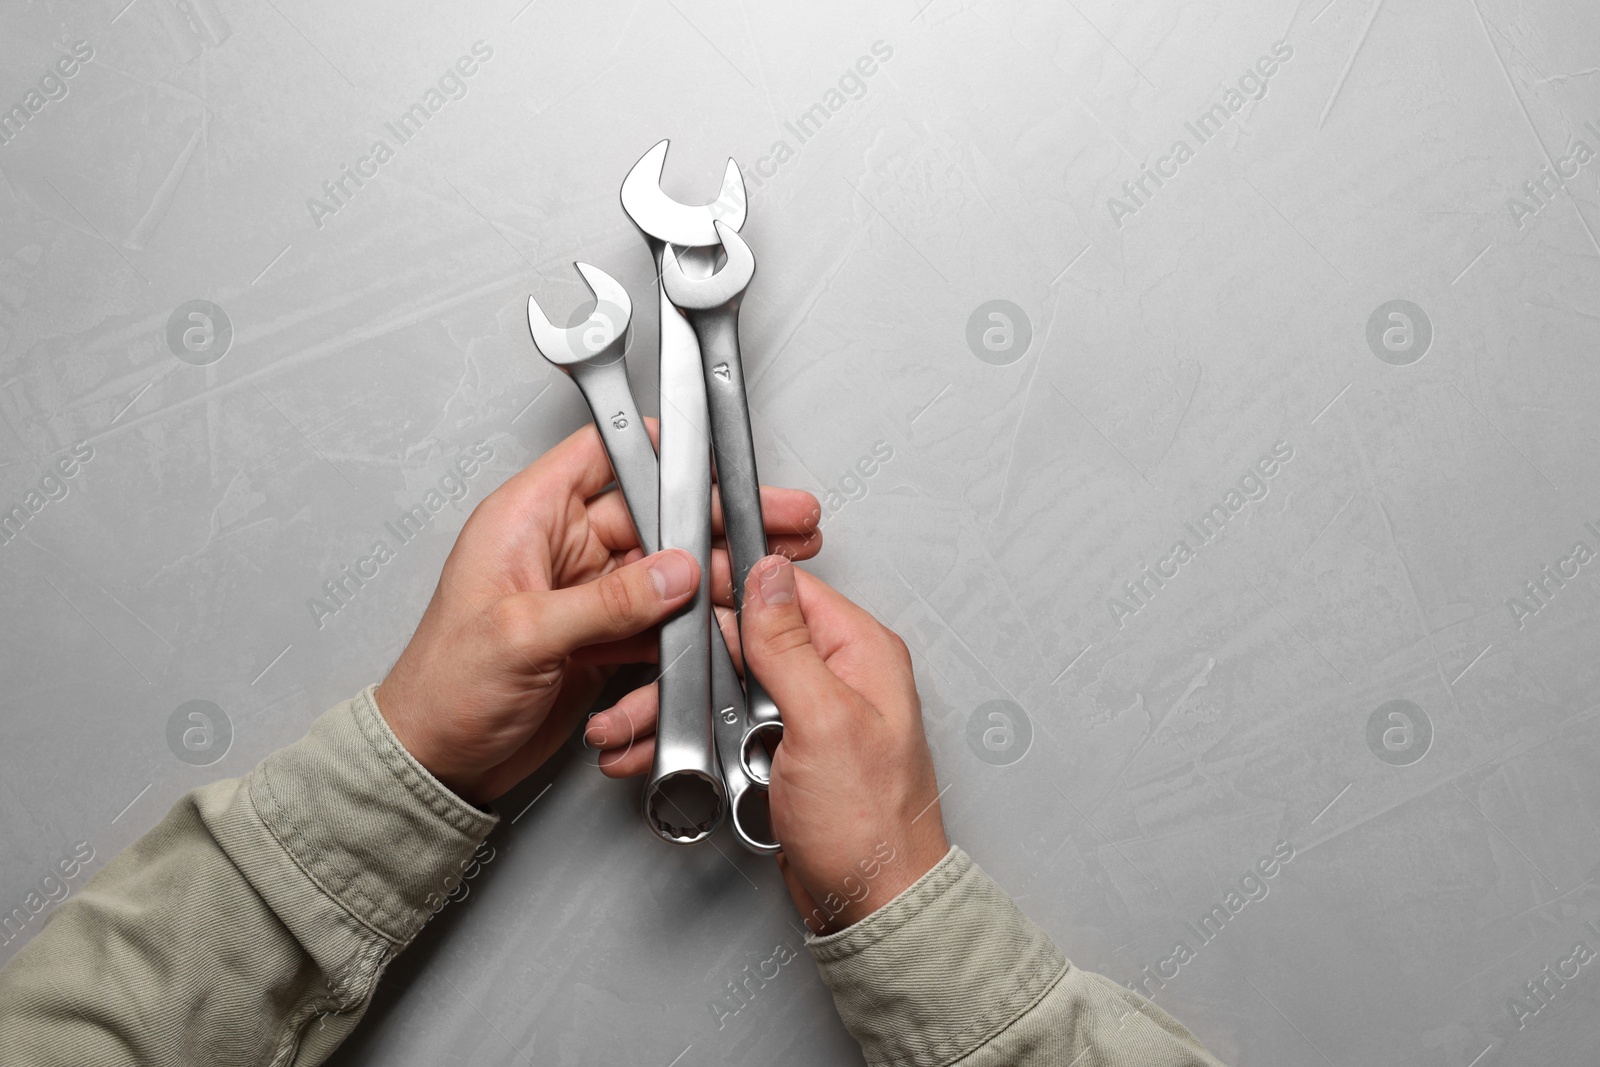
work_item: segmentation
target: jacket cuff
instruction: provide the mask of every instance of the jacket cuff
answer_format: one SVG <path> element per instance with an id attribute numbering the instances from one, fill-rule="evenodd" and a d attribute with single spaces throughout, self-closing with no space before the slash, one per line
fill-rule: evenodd
<path id="1" fill-rule="evenodd" d="M 958 847 L 953 847 L 932 870 L 879 910 L 840 932 L 806 940 L 847 1028 L 860 1043 L 868 1064 L 902 1067 L 933 1067 L 954 1062 L 999 1034 L 1036 1004 L 1065 973 L 1069 964 L 1045 933 L 1021 913 L 1009 896 Z"/>
<path id="2" fill-rule="evenodd" d="M 405 750 L 380 714 L 370 687 L 322 715 L 303 739 L 267 757 L 246 779 L 251 805 L 269 833 L 304 875 L 360 922 L 398 945 L 407 943 L 433 914 L 433 904 L 453 890 L 480 844 L 499 820 L 497 815 L 475 808 L 441 784 Z"/>

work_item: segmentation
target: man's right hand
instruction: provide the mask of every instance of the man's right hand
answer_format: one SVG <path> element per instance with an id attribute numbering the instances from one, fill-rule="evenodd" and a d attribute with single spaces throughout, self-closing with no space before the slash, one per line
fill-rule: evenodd
<path id="1" fill-rule="evenodd" d="M 783 848 L 777 861 L 797 907 L 815 934 L 846 928 L 881 907 L 938 863 L 948 851 L 909 653 L 903 641 L 857 605 L 781 556 L 768 556 L 751 571 L 744 602 L 744 654 L 784 716 L 784 736 L 773 757 L 770 794 L 772 827 Z M 653 685 L 635 691 L 590 721 L 585 740 L 602 751 L 601 769 L 613 778 L 645 774 L 653 761 L 658 689 Z M 741 649 L 731 612 L 721 617 L 730 649 Z"/>

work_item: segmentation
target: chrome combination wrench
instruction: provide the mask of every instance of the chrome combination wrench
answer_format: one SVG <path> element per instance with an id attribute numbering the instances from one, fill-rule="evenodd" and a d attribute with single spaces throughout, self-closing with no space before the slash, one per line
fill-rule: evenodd
<path id="1" fill-rule="evenodd" d="M 584 323 L 565 329 L 554 326 L 533 297 L 528 298 L 528 323 L 533 340 L 540 354 L 574 379 L 589 407 L 645 553 L 652 554 L 660 549 L 658 509 L 659 464 L 627 379 L 625 354 L 630 332 L 632 305 L 624 287 L 608 274 L 588 264 L 577 263 L 578 270 L 595 299 L 595 307 Z M 712 623 L 708 631 L 710 638 L 711 694 L 717 714 L 716 748 L 719 753 L 737 744 L 744 717 L 744 697 L 739 678 L 719 628 Z M 757 810 L 762 799 L 737 763 L 722 759 L 720 770 L 734 835 L 748 850 L 769 855 L 779 849 L 765 831 L 764 810 Z M 673 842 L 685 842 L 686 813 L 674 810 L 652 818 L 648 791 L 645 810 L 653 830 Z M 711 832 L 696 827 L 695 841 Z M 692 761 L 700 771 L 707 761 L 697 758 Z"/>
<path id="2" fill-rule="evenodd" d="M 698 340 L 711 419 L 712 435 L 735 598 L 742 625 L 745 584 L 753 567 L 767 552 L 758 476 L 738 335 L 740 305 L 756 268 L 754 256 L 735 228 L 718 219 L 713 225 L 726 259 L 717 272 L 693 278 L 679 257 L 667 256 L 662 265 L 662 286 L 669 300 L 688 317 Z M 771 765 L 765 761 L 766 743 L 781 740 L 782 728 L 780 713 L 746 663 L 746 683 L 751 722 L 740 745 L 741 762 L 749 778 L 763 785 L 768 783 Z"/>

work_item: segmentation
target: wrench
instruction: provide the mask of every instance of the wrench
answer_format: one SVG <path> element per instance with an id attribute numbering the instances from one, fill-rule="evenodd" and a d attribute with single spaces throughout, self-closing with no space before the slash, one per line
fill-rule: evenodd
<path id="1" fill-rule="evenodd" d="M 754 447 L 738 337 L 739 308 L 757 266 L 749 248 L 735 229 L 719 219 L 713 225 L 727 256 L 722 267 L 714 274 L 692 278 L 676 256 L 667 256 L 662 263 L 662 287 L 669 300 L 689 318 L 699 343 L 712 423 L 712 433 L 736 603 L 741 609 L 746 580 L 752 568 L 767 552 Z M 739 749 L 746 774 L 761 785 L 769 784 L 770 766 L 756 766 L 757 754 L 764 755 L 763 735 L 775 741 L 782 737 L 782 722 L 777 708 L 746 663 L 746 682 L 751 722 Z"/>
<path id="2" fill-rule="evenodd" d="M 575 265 L 596 300 L 595 308 L 584 323 L 565 329 L 555 327 L 530 295 L 527 320 L 536 347 L 545 358 L 573 378 L 587 402 L 646 554 L 658 552 L 658 461 L 630 390 L 623 358 L 629 335 L 632 309 L 626 290 L 607 273 L 585 263 Z M 737 725 L 744 717 L 744 696 L 719 627 L 712 627 L 712 690 L 719 717 Z M 752 835 L 736 815 L 732 826 L 736 837 L 750 851 L 769 854 L 777 850 L 777 844 Z M 740 800 L 751 785 L 738 770 L 731 778 L 724 767 L 728 799 L 737 814 Z"/>
<path id="3" fill-rule="evenodd" d="M 662 546 L 688 549 L 701 563 L 704 583 L 709 583 L 710 447 L 705 385 L 695 333 L 668 300 L 658 281 L 668 243 L 683 244 L 696 272 L 709 274 L 718 239 L 712 220 L 723 219 L 742 226 L 746 204 L 742 178 L 735 163 L 729 159 L 720 196 L 710 205 L 689 206 L 667 197 L 659 187 L 669 142 L 665 139 L 651 148 L 631 169 L 621 186 L 622 207 L 646 240 L 657 268 L 662 401 L 660 479 L 660 529 Z M 646 807 L 652 826 L 651 799 L 678 765 L 683 738 L 700 739 L 692 724 L 705 718 L 709 703 L 700 671 L 709 659 L 713 692 L 718 694 L 714 724 L 717 756 L 735 834 L 747 849 L 770 854 L 778 850 L 765 828 L 765 797 L 752 785 L 768 778 L 765 753 L 752 762 L 762 777 L 751 778 L 740 755 L 749 715 L 735 671 L 709 608 L 709 592 L 704 590 L 689 607 L 664 623 L 661 632 L 661 685 L 656 760 L 646 789 Z M 664 757 L 663 737 L 674 741 Z M 715 633 L 717 648 L 711 648 L 708 633 Z M 670 841 L 684 837 L 662 834 Z"/>
<path id="4" fill-rule="evenodd" d="M 530 294 L 528 302 L 528 323 L 534 344 L 544 358 L 574 379 L 589 407 L 646 553 L 656 552 L 656 457 L 631 393 L 623 355 L 629 339 L 632 305 L 625 288 L 605 272 L 582 262 L 574 264 L 597 303 L 585 322 L 564 330 L 553 325 Z"/>

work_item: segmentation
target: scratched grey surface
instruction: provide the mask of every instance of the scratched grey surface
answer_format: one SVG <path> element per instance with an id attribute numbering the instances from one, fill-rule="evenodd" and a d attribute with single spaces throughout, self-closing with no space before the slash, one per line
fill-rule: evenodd
<path id="1" fill-rule="evenodd" d="M 1597 394 L 1600 98 L 1592 4 L 1497 0 L 1011 5 L 940 0 L 749 9 L 721 0 L 628 4 L 113 0 L 93 5 L 7 0 L 0 9 L 0 107 L 21 106 L 0 149 L 0 507 L 21 506 L 0 547 L 4 599 L 0 910 L 23 915 L 0 960 L 37 932 L 49 909 L 198 783 L 242 772 L 383 671 L 406 640 L 469 506 L 587 418 L 574 389 L 532 350 L 522 315 L 527 294 L 578 311 L 577 257 L 617 274 L 641 307 L 630 366 L 645 407 L 655 409 L 649 258 L 616 202 L 622 174 L 658 137 L 673 137 L 667 191 L 709 200 L 728 154 L 746 169 L 757 272 L 743 330 L 763 475 L 824 497 L 827 549 L 815 569 L 899 630 L 913 648 L 950 829 L 1079 964 L 1148 991 L 1230 1063 L 1477 1065 L 1570 1063 L 1596 1040 L 1600 930 L 1595 637 L 1600 474 L 1589 420 Z M 731 844 L 673 851 L 639 824 L 634 786 L 606 782 L 579 749 L 505 800 L 493 858 L 390 973 L 342 1064 L 834 1064 L 860 1061 L 804 955 L 738 1001 L 726 985 L 801 936 L 774 869 Z M 393 554 L 346 604 L 322 592 L 379 541 Z M 385 525 L 438 489 L 456 497 L 404 544 Z M 449 471 L 475 445 L 493 456 L 462 488 Z M 75 847 L 95 857 L 66 884 L 48 876 Z M 428 122 L 404 142 L 389 125 L 420 101 Z"/>

